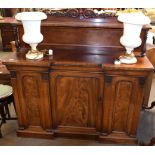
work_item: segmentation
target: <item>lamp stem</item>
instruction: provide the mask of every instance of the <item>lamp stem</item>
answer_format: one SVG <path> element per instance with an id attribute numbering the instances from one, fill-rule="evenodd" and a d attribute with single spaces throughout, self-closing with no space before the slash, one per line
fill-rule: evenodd
<path id="1" fill-rule="evenodd" d="M 30 44 L 32 51 L 34 50 L 35 52 L 37 50 L 36 46 L 37 48 L 37 44 Z"/>
<path id="2" fill-rule="evenodd" d="M 128 55 L 132 55 L 131 54 L 133 50 L 133 48 L 130 48 L 126 47 L 126 52 Z"/>

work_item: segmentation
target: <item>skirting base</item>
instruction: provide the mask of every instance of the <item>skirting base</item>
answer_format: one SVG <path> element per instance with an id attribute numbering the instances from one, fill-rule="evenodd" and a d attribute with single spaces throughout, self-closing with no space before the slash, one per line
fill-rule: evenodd
<path id="1" fill-rule="evenodd" d="M 121 145 L 128 144 L 138 144 L 138 142 L 136 138 L 134 137 L 122 136 L 118 136 L 114 134 L 109 134 L 111 135 L 103 135 L 99 136 L 99 142 L 107 144 L 123 144 Z"/>
<path id="2" fill-rule="evenodd" d="M 26 137 L 37 138 L 50 139 L 58 137 L 70 138 L 83 139 L 90 139 L 98 141 L 101 143 L 108 144 L 117 144 L 126 145 L 138 144 L 137 141 L 136 137 L 130 137 L 122 133 L 123 134 L 118 134 L 114 133 L 107 135 L 102 134 L 100 135 L 96 133 L 97 134 L 86 134 L 78 133 L 62 132 L 54 131 L 56 132 L 48 131 L 40 130 L 36 131 L 28 129 L 23 129 L 25 130 L 19 130 L 17 131 L 17 135 L 21 137 Z"/>
<path id="3" fill-rule="evenodd" d="M 22 137 L 37 138 L 50 139 L 54 138 L 53 135 L 53 133 L 51 132 L 45 132 L 47 131 L 41 132 L 37 131 L 36 133 L 36 131 L 26 130 L 17 130 L 17 136 Z"/>

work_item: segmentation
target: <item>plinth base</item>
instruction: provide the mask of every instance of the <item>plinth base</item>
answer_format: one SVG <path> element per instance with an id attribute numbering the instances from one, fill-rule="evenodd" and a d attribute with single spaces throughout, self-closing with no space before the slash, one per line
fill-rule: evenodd
<path id="1" fill-rule="evenodd" d="M 133 145 L 131 144 L 136 145 L 138 144 L 137 138 L 136 140 L 136 137 L 130 137 L 128 136 L 124 133 L 114 133 L 107 135 L 101 134 L 99 137 L 99 142 L 107 144 L 117 144 L 126 145 L 124 144 L 130 145 L 128 144 Z"/>
<path id="2" fill-rule="evenodd" d="M 25 137 L 38 138 L 49 139 L 54 138 L 52 130 L 51 132 L 48 132 L 41 129 L 38 127 L 34 128 L 31 128 L 22 130 L 18 129 L 17 132 L 17 136 L 21 137 Z"/>

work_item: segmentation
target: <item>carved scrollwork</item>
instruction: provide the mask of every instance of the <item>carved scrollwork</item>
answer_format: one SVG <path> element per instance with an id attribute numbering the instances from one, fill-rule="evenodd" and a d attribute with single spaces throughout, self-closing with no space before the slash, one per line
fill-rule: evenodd
<path id="1" fill-rule="evenodd" d="M 116 10 L 112 10 L 98 9 L 88 8 L 90 9 L 85 8 L 87 9 L 76 8 L 70 9 L 65 8 L 67 9 L 60 9 L 44 8 L 40 8 L 35 11 L 41 11 L 47 14 L 48 15 L 52 16 L 65 17 L 80 18 L 80 19 L 87 18 L 102 18 L 116 16 Z"/>
<path id="2" fill-rule="evenodd" d="M 66 11 L 69 9 L 60 9 L 46 8 L 39 8 L 35 10 L 38 11 L 46 13 L 47 15 L 54 16 L 66 16 Z"/>
<path id="3" fill-rule="evenodd" d="M 49 11 L 51 12 L 47 15 L 56 16 L 65 16 L 65 12 L 61 11 Z"/>
<path id="4" fill-rule="evenodd" d="M 75 18 L 79 17 L 80 13 L 81 12 L 77 9 L 68 9 L 66 13 L 67 16 Z"/>
<path id="5" fill-rule="evenodd" d="M 96 15 L 93 9 L 85 9 L 83 12 L 83 17 L 86 18 L 92 18 L 96 17 Z"/>

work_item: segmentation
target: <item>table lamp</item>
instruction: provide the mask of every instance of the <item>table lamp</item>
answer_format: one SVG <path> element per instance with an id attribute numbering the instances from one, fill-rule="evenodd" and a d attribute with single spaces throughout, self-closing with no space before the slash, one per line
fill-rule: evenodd
<path id="1" fill-rule="evenodd" d="M 23 41 L 31 46 L 31 51 L 30 49 L 26 55 L 26 58 L 29 59 L 39 59 L 43 58 L 43 52 L 37 50 L 37 48 L 36 48 L 38 44 L 39 43 L 43 40 L 43 36 L 40 31 L 41 24 L 41 20 L 46 19 L 47 17 L 47 15 L 45 13 L 41 12 L 20 12 L 22 13 L 17 13 L 15 17 L 18 20 L 22 21 L 23 26 L 24 30 L 24 35 L 22 37 Z"/>
<path id="2" fill-rule="evenodd" d="M 123 22 L 123 28 L 124 26 L 123 33 L 123 34 L 120 39 L 120 43 L 125 47 L 126 51 L 125 55 L 120 56 L 118 60 L 115 61 L 115 64 L 121 63 L 128 64 L 133 64 L 137 62 L 137 58 L 135 56 L 133 52 L 134 48 L 138 47 L 140 46 L 142 41 L 141 40 L 140 36 L 141 30 L 143 26 L 150 23 L 150 21 L 149 17 L 145 16 L 143 13 L 139 12 L 135 12 L 133 13 L 123 13 L 118 16 L 118 21 Z"/>

